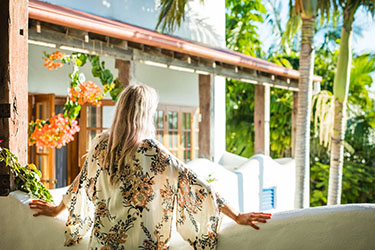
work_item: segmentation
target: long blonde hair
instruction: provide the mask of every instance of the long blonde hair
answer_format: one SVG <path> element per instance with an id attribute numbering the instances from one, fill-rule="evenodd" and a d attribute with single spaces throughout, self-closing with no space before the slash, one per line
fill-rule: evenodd
<path id="1" fill-rule="evenodd" d="M 112 124 L 109 130 L 109 134 L 107 152 L 104 161 L 104 167 L 109 170 L 111 183 L 117 182 L 117 181 L 125 169 L 126 164 L 131 164 L 139 143 L 142 139 L 149 138 L 153 138 L 155 135 L 154 116 L 158 103 L 158 97 L 156 91 L 149 86 L 136 84 L 126 87 L 120 95 L 116 105 L 116 108 Z"/>

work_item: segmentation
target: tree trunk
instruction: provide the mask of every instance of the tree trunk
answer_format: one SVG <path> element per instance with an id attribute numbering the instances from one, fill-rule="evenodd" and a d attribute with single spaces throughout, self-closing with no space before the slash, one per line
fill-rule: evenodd
<path id="1" fill-rule="evenodd" d="M 314 63 L 314 52 L 313 41 L 315 30 L 315 17 L 308 19 L 303 17 L 300 63 L 300 75 L 297 111 L 296 146 L 295 154 L 296 168 L 296 183 L 295 204 L 295 208 L 304 208 L 309 207 L 309 201 L 310 165 L 309 161 L 310 145 L 310 126 L 311 112 L 312 90 L 312 82 Z"/>
<path id="2" fill-rule="evenodd" d="M 350 80 L 350 71 L 352 55 L 351 42 L 353 17 L 354 17 L 355 10 L 349 8 L 349 10 L 344 10 L 344 24 L 341 31 L 341 37 L 339 54 L 338 59 L 337 70 L 334 81 L 335 114 L 334 127 L 331 146 L 330 169 L 328 193 L 328 205 L 341 204 L 341 196 L 342 178 L 344 155 L 344 142 L 346 126 L 346 106 Z"/>

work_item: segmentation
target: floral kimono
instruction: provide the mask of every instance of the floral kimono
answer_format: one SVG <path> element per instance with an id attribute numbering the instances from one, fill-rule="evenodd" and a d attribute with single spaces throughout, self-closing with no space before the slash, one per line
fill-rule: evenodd
<path id="1" fill-rule="evenodd" d="M 108 134 L 102 134 L 95 141 L 87 156 L 85 164 L 62 200 L 70 213 L 67 221 L 65 234 L 66 238 L 65 246 L 76 245 L 92 227 L 90 242 L 90 249 L 156 249 L 168 249 L 170 241 L 173 215 L 176 214 L 176 228 L 180 235 L 195 249 L 216 249 L 218 234 L 217 234 L 220 210 L 224 204 L 224 200 L 214 193 L 205 181 L 201 180 L 188 168 L 156 140 L 150 139 L 143 140 L 138 147 L 133 162 L 125 167 L 125 171 L 114 185 L 110 183 L 109 170 L 103 168 L 102 163 L 107 148 Z"/>

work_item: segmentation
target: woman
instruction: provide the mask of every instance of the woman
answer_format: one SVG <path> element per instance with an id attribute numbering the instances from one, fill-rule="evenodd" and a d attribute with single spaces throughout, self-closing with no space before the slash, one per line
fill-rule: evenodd
<path id="1" fill-rule="evenodd" d="M 41 201 L 34 201 L 30 202 L 30 208 L 38 211 L 33 216 L 43 215 L 56 216 L 67 207 L 70 213 L 66 226 L 65 234 L 66 238 L 65 242 L 67 246 L 78 244 L 88 230 L 92 227 L 90 249 L 167 249 L 170 241 L 173 214 L 176 213 L 176 228 L 183 238 L 195 249 L 215 249 L 218 235 L 217 230 L 220 212 L 225 214 L 241 225 L 249 225 L 258 230 L 257 223 L 264 223 L 271 218 L 271 214 L 261 213 L 239 213 L 232 208 L 217 194 L 213 192 L 206 182 L 201 180 L 186 166 L 157 141 L 153 139 L 155 133 L 154 124 L 154 116 L 158 102 L 157 94 L 153 88 L 143 85 L 131 85 L 122 92 L 117 103 L 114 119 L 108 134 L 104 133 L 95 138 L 92 144 L 83 167 L 58 206 Z"/>

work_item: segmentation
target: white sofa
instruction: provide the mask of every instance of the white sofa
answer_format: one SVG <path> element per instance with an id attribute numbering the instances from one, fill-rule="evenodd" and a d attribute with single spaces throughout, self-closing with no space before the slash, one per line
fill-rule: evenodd
<path id="1" fill-rule="evenodd" d="M 275 213 L 272 219 L 266 224 L 261 226 L 261 230 L 257 231 L 248 226 L 240 226 L 227 219 L 222 222 L 217 250 L 240 249 L 273 250 L 320 250 L 324 249 L 335 250 L 375 250 L 375 204 L 357 204 L 326 207 L 321 207 Z M 28 205 L 31 199 L 26 194 L 16 190 L 7 197 L 0 197 L 0 249 L 9 250 L 21 250 L 25 249 L 38 250 L 49 250 L 70 249 L 63 247 L 64 227 L 67 214 L 66 212 L 56 218 L 52 218 L 43 216 L 33 217 Z M 192 249 L 173 230 L 170 250 L 185 250 Z M 55 201 L 59 202 L 64 189 L 52 190 Z M 69 248 L 71 249 L 87 249 L 88 237 L 86 237 L 80 245 Z"/>

